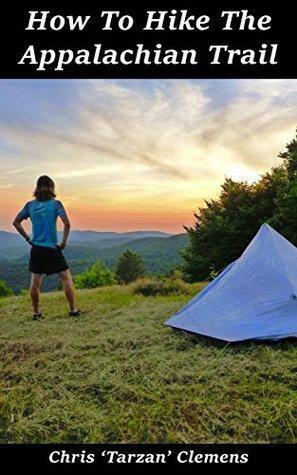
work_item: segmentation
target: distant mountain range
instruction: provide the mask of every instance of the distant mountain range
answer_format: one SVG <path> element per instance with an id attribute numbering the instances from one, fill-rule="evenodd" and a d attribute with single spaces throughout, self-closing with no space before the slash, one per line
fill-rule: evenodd
<path id="1" fill-rule="evenodd" d="M 105 240 L 120 240 L 124 239 L 128 241 L 141 238 L 148 237 L 163 237 L 165 238 L 170 236 L 170 234 L 164 232 L 158 231 L 135 231 L 122 233 L 116 232 L 101 232 L 88 230 L 84 231 L 78 230 L 71 231 L 70 240 L 73 241 L 77 241 L 82 242 L 86 241 L 91 242 L 95 242 Z"/>
<path id="2" fill-rule="evenodd" d="M 73 230 L 70 235 L 69 244 L 65 250 L 65 255 L 74 274 L 81 272 L 97 260 L 101 261 L 111 268 L 115 268 L 116 262 L 119 256 L 128 249 L 138 252 L 142 257 L 148 274 L 165 275 L 170 269 L 179 266 L 182 260 L 180 252 L 186 246 L 188 239 L 186 234 L 171 235 L 167 233 L 155 231 L 136 231 L 124 233 L 87 231 Z M 19 235 L 0 230 L 0 279 L 4 279 L 16 292 L 28 286 L 30 278 L 29 272 L 27 271 L 29 250 L 28 245 Z M 57 288 L 58 281 L 56 276 L 50 276 L 44 280 L 43 290 L 53 290 Z"/>
<path id="3" fill-rule="evenodd" d="M 122 233 L 116 232 L 104 232 L 88 230 L 73 230 L 70 235 L 69 242 L 95 242 L 102 241 L 106 240 L 106 242 L 112 240 L 114 243 L 118 240 L 122 242 L 124 240 L 128 242 L 132 240 L 147 237 L 156 237 L 165 238 L 170 236 L 170 234 L 164 232 L 158 231 L 135 231 Z M 26 245 L 23 238 L 19 234 L 0 230 L 0 248 L 15 247 L 24 244 Z M 59 232 L 59 237 L 61 237 L 61 232 Z"/>
<path id="4" fill-rule="evenodd" d="M 18 234 L 4 231 L 0 231 L 0 253 L 2 248 L 7 248 L 16 247 L 22 245 L 26 245 L 23 238 Z"/>
<path id="5" fill-rule="evenodd" d="M 88 230 L 84 231 L 78 230 L 72 230 L 69 239 L 69 245 L 82 245 L 98 249 L 109 248 L 119 244 L 124 244 L 136 239 L 151 237 L 165 238 L 170 237 L 170 234 L 159 231 L 135 231 L 123 233 L 115 232 L 103 232 Z M 22 237 L 18 234 L 5 231 L 0 231 L 0 261 L 7 258 L 12 259 L 20 257 L 25 253 L 28 246 Z M 60 231 L 58 234 L 60 240 L 62 234 Z"/>

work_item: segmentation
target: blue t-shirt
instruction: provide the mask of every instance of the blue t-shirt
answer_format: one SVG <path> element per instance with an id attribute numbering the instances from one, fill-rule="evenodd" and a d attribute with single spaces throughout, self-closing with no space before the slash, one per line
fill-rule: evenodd
<path id="1" fill-rule="evenodd" d="M 58 215 L 67 217 L 66 212 L 61 202 L 54 199 L 50 199 L 45 201 L 40 201 L 35 199 L 26 203 L 23 209 L 19 212 L 18 217 L 22 219 L 30 219 L 32 223 L 32 241 L 34 245 L 55 248 L 58 241 L 57 236 L 57 230 L 56 223 Z"/>

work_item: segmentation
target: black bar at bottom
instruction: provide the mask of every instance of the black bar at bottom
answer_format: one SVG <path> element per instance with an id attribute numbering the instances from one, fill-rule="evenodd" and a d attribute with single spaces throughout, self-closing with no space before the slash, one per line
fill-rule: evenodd
<path id="1" fill-rule="evenodd" d="M 8 466 L 12 469 L 22 466 L 22 470 L 36 468 L 44 470 L 48 473 L 99 473 L 101 469 L 114 471 L 119 474 L 128 469 L 130 473 L 143 472 L 147 473 L 152 472 L 162 473 L 171 468 L 177 467 L 187 473 L 248 473 L 259 468 L 274 469 L 293 466 L 296 445 L 275 444 L 199 444 L 195 445 L 179 444 L 72 444 L 14 445 L 0 445 L 0 467 Z"/>

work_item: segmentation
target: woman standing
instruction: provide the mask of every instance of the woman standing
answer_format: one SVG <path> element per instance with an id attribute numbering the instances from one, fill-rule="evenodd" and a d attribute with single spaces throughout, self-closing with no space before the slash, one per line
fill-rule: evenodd
<path id="1" fill-rule="evenodd" d="M 61 279 L 69 305 L 70 310 L 69 312 L 70 316 L 80 316 L 81 312 L 76 308 L 73 280 L 65 258 L 62 252 L 66 245 L 70 230 L 70 223 L 62 203 L 56 199 L 55 188 L 55 184 L 50 177 L 45 175 L 38 178 L 33 195 L 35 199 L 26 203 L 24 207 L 17 215 L 13 223 L 18 232 L 22 235 L 31 246 L 30 262 L 29 267 L 31 274 L 31 278 L 30 293 L 34 312 L 33 319 L 40 319 L 42 315 L 40 308 L 40 288 L 43 274 L 49 275 L 57 273 Z M 58 216 L 64 224 L 62 241 L 58 245 L 56 224 Z M 32 224 L 32 238 L 29 237 L 22 225 L 22 221 L 30 218 Z"/>

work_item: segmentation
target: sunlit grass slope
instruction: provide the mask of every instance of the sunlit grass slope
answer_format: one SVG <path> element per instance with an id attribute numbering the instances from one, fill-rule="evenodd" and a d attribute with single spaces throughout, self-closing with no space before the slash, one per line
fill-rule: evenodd
<path id="1" fill-rule="evenodd" d="M 228 345 L 175 332 L 162 323 L 188 300 L 190 296 L 146 297 L 133 294 L 130 287 L 109 288 L 79 291 L 79 306 L 87 312 L 79 321 L 68 317 L 62 293 L 43 295 L 44 321 L 32 322 L 29 298 L 25 296 L 8 298 L 1 301 L 0 332 L 1 383 L 0 400 L 0 442 L 195 442 L 292 442 L 296 440 L 296 392 L 293 387 L 296 380 L 297 350 L 292 342 Z"/>

